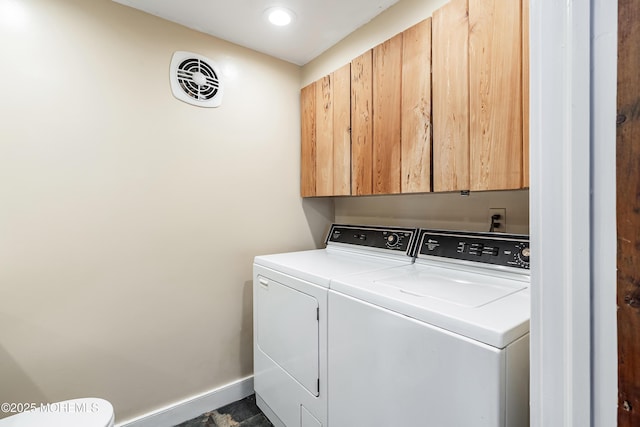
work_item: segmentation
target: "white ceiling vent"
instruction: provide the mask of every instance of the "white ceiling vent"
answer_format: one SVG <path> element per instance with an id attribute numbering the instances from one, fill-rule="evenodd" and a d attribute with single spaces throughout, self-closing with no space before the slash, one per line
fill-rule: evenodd
<path id="1" fill-rule="evenodd" d="M 223 88 L 219 72 L 212 61 L 206 57 L 189 52 L 181 51 L 176 51 L 173 55 L 170 68 L 170 74 L 171 88 L 174 96 L 178 99 L 189 104 L 204 107 L 218 107 L 222 103 Z"/>

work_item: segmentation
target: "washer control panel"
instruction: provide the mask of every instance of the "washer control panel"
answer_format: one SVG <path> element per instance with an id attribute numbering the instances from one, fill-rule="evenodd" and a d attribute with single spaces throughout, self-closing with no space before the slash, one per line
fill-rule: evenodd
<path id="1" fill-rule="evenodd" d="M 333 224 L 330 230 L 325 243 L 328 245 L 333 244 L 338 244 L 365 247 L 374 249 L 398 252 L 402 252 L 411 257 L 413 246 L 418 234 L 418 230 L 414 228 L 374 226 L 361 226 Z"/>
<path id="2" fill-rule="evenodd" d="M 459 260 L 478 262 L 528 270 L 530 266 L 529 262 L 530 256 L 529 237 L 524 235 L 511 235 L 500 233 L 488 233 L 462 232 L 435 230 L 421 230 L 416 255 L 418 257 L 441 257 Z"/>

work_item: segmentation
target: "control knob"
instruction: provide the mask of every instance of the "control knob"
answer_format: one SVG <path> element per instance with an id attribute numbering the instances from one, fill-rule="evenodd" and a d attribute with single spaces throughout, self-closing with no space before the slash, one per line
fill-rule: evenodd
<path id="1" fill-rule="evenodd" d="M 524 267 L 528 268 L 529 264 L 530 256 L 530 249 L 527 245 L 521 249 L 517 255 L 517 259 L 519 264 Z"/>
<path id="2" fill-rule="evenodd" d="M 392 247 L 398 244 L 399 242 L 399 236 L 395 233 L 391 233 L 393 234 L 389 234 L 386 239 L 387 241 L 387 246 Z"/>

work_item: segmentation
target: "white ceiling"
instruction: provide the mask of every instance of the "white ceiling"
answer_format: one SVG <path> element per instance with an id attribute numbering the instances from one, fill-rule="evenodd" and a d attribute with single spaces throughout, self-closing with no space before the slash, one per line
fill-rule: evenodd
<path id="1" fill-rule="evenodd" d="M 398 1 L 398 0 L 147 0 L 113 0 L 120 3 L 185 26 L 298 65 L 303 65 L 316 57 L 327 49 Z M 293 11 L 296 16 L 292 24 L 286 27 L 276 27 L 269 23 L 263 15 L 264 10 L 274 6 L 283 6 Z"/>

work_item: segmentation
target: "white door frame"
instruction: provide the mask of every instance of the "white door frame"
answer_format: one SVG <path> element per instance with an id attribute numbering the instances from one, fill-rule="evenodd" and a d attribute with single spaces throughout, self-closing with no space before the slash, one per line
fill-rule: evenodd
<path id="1" fill-rule="evenodd" d="M 561 426 L 582 427 L 587 426 L 602 427 L 616 425 L 617 381 L 617 351 L 615 311 L 616 282 L 615 277 L 616 256 L 615 211 L 615 145 L 617 21 L 617 4 L 610 0 L 573 1 L 531 0 L 531 172 L 530 207 L 532 262 L 531 363 L 531 425 L 535 427 Z"/>

